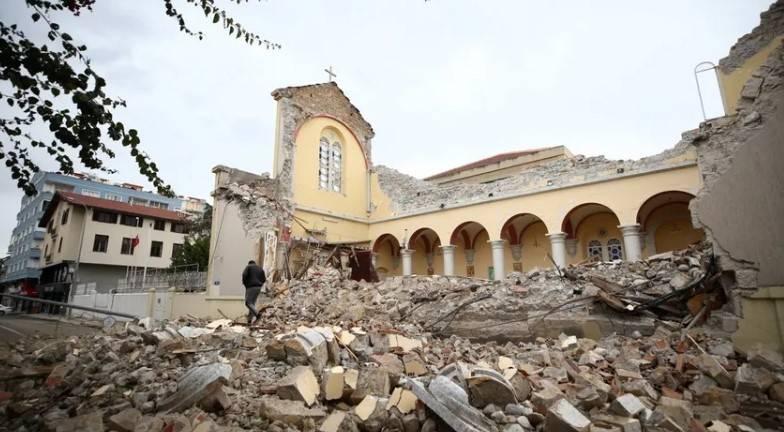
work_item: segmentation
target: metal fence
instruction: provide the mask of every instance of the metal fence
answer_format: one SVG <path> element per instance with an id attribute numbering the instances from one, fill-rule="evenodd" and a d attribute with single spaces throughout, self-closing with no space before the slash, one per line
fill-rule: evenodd
<path id="1" fill-rule="evenodd" d="M 194 292 L 206 290 L 207 282 L 207 273 L 196 270 L 175 271 L 167 270 L 157 270 L 153 271 L 148 269 L 148 272 L 132 272 L 124 279 L 119 280 L 116 289 L 118 293 L 138 292 L 151 289 L 162 290 L 176 288 L 181 291 Z"/>

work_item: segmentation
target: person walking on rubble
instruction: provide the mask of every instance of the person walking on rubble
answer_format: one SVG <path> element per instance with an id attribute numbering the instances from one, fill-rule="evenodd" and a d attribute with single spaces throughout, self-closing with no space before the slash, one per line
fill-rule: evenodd
<path id="1" fill-rule="evenodd" d="M 258 321 L 261 314 L 256 309 L 256 303 L 262 288 L 266 281 L 266 276 L 263 268 L 257 265 L 255 261 L 250 260 L 242 273 L 242 282 L 245 288 L 245 304 L 249 311 L 248 316 L 248 324 L 251 325 Z"/>

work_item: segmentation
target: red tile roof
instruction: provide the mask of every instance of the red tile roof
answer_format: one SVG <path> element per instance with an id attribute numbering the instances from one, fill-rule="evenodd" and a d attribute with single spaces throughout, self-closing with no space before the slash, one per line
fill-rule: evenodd
<path id="1" fill-rule="evenodd" d="M 514 152 L 502 153 L 457 167 L 425 178 L 424 180 L 430 180 L 455 174 L 466 170 L 478 168 L 493 164 L 499 163 L 505 161 L 551 149 L 556 147 L 543 147 L 545 148 L 540 148 Z"/>
<path id="2" fill-rule="evenodd" d="M 166 220 L 181 221 L 187 217 L 184 214 L 174 211 L 137 205 L 132 205 L 128 203 L 87 196 L 71 192 L 59 191 L 55 195 L 42 216 L 39 226 L 45 227 L 55 210 L 60 200 L 76 205 L 80 205 L 125 214 Z"/>

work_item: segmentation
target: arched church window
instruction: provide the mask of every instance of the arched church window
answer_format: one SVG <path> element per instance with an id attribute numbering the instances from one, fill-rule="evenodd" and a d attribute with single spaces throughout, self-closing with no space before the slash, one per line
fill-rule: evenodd
<path id="1" fill-rule="evenodd" d="M 603 248 L 601 242 L 597 240 L 593 240 L 588 243 L 587 254 L 588 252 L 588 257 L 591 262 L 597 262 L 602 261 L 602 250 Z"/>
<path id="2" fill-rule="evenodd" d="M 607 244 L 608 246 L 608 254 L 610 260 L 622 260 L 623 258 L 622 244 L 621 244 L 620 240 L 616 239 L 610 239 Z"/>
<path id="3" fill-rule="evenodd" d="M 342 178 L 342 147 L 337 135 L 330 131 L 326 131 L 319 141 L 319 188 L 336 192 L 341 192 Z"/>

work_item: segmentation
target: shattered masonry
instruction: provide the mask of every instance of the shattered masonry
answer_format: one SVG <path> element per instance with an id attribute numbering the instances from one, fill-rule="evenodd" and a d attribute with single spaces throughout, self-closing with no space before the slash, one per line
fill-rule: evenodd
<path id="1" fill-rule="evenodd" d="M 623 161 L 608 160 L 603 156 L 586 157 L 581 155 L 535 165 L 518 174 L 489 183 L 462 183 L 439 185 L 403 174 L 391 168 L 379 165 L 375 167 L 381 188 L 391 199 L 394 212 L 398 215 L 437 208 L 442 205 L 448 207 L 464 203 L 474 203 L 522 193 L 532 193 L 595 181 L 615 178 L 682 166 L 694 165 L 696 158 L 694 151 L 687 143 L 682 141 L 673 148 L 659 154 L 637 160 Z"/>

